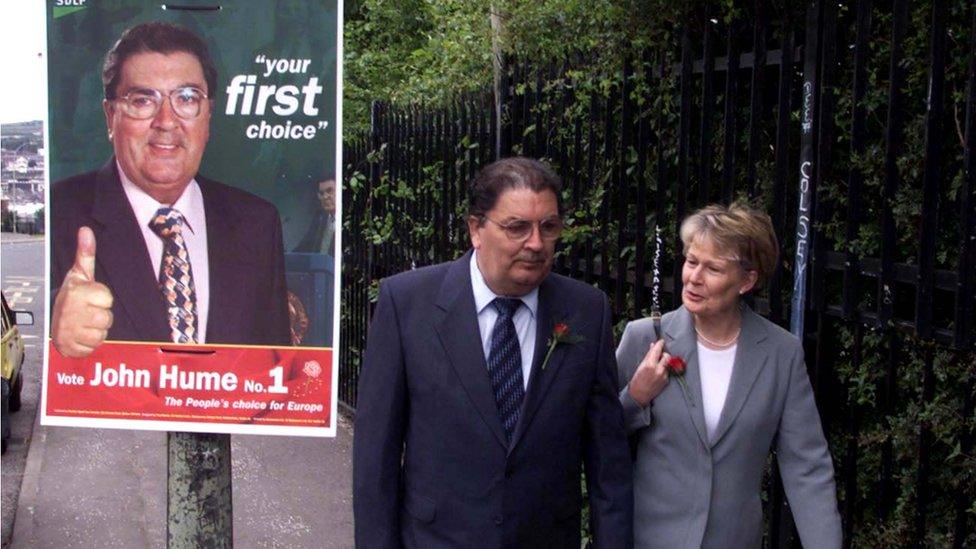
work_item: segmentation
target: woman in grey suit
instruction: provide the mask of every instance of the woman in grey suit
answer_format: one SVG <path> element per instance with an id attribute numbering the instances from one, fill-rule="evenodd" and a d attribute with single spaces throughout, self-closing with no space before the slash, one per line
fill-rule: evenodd
<path id="1" fill-rule="evenodd" d="M 645 318 L 628 323 L 616 354 L 619 368 L 620 397 L 628 430 L 638 436 L 634 477 L 636 546 L 642 548 L 760 548 L 763 522 L 760 498 L 761 480 L 769 452 L 773 447 L 802 544 L 809 548 L 839 548 L 843 537 L 837 505 L 833 467 L 804 363 L 802 347 L 794 336 L 751 311 L 741 298 L 769 278 L 775 269 L 779 247 L 768 216 L 745 205 L 708 206 L 685 219 L 680 232 L 684 247 L 682 307 L 663 316 L 657 337 L 653 319 Z M 685 367 L 680 379 L 669 379 L 668 364 Z"/>

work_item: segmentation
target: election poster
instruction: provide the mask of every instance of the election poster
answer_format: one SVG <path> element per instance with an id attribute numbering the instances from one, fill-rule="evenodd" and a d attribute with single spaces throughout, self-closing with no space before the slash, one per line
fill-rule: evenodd
<path id="1" fill-rule="evenodd" d="M 340 157 L 341 37 L 338 1 L 283 0 L 272 2 L 183 0 L 175 3 L 144 0 L 47 0 L 49 116 L 47 143 L 50 171 L 47 199 L 49 335 L 44 364 L 41 422 L 46 425 L 224 433 L 334 436 L 336 429 L 337 358 L 341 233 Z"/>

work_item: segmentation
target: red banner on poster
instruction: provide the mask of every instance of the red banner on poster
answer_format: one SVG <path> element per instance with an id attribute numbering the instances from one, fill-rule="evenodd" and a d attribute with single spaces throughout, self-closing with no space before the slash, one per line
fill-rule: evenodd
<path id="1" fill-rule="evenodd" d="M 168 346 L 158 344 L 106 342 L 84 359 L 65 358 L 50 344 L 47 386 L 46 414 L 50 417 L 205 423 L 323 428 L 331 424 L 332 349 L 322 348 L 190 345 Z"/>

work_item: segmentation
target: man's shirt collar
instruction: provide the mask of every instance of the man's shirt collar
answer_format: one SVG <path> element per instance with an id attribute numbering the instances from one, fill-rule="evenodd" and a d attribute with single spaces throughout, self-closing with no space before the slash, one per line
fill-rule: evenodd
<path id="1" fill-rule="evenodd" d="M 182 214 L 189 230 L 194 233 L 205 223 L 205 219 L 202 192 L 195 178 L 191 180 L 177 201 L 171 205 L 160 203 L 129 179 L 116 160 L 117 169 L 124 191 L 140 226 L 147 226 L 159 208 L 166 206 L 172 207 Z"/>
<path id="2" fill-rule="evenodd" d="M 471 257 L 470 264 L 470 273 L 476 308 L 476 314 L 480 314 L 485 307 L 489 306 L 496 297 L 500 297 L 489 288 L 477 264 L 477 251 L 474 250 Z M 536 317 L 538 302 L 538 286 L 528 293 L 520 297 L 523 303 L 529 310 L 533 318 Z"/>

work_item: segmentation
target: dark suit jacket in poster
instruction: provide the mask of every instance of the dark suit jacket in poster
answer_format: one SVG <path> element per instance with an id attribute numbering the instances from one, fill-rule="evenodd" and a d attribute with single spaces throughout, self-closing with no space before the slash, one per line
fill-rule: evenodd
<path id="1" fill-rule="evenodd" d="M 580 547 L 581 494 L 580 471 L 585 464 L 596 547 L 630 547 L 632 542 L 632 501 L 631 470 L 620 405 L 616 395 L 610 312 L 606 297 L 591 286 L 551 273 L 540 286 L 535 356 L 523 406 L 511 443 L 507 444 L 491 388 L 475 310 L 468 253 L 458 260 L 401 274 L 383 281 L 370 332 L 360 380 L 354 436 L 354 504 L 357 547 Z M 583 341 L 558 345 L 544 371 L 541 367 L 555 323 L 564 322 Z"/>
<path id="2" fill-rule="evenodd" d="M 334 255 L 335 235 L 335 226 L 336 221 L 334 215 L 329 215 L 322 211 L 317 212 L 302 239 L 293 251 L 301 253 L 318 253 L 322 251 L 322 246 L 323 240 L 328 240 L 327 254 Z"/>
<path id="3" fill-rule="evenodd" d="M 202 191 L 207 227 L 210 299 L 206 343 L 290 345 L 287 308 L 281 223 L 274 205 L 243 191 L 199 176 L 195 177 Z M 107 285 L 113 293 L 113 324 L 108 334 L 107 340 L 150 341 L 170 341 L 168 315 L 139 226 L 121 184 L 114 156 L 100 170 L 67 178 L 53 185 L 51 203 L 51 260 L 52 294 L 57 291 L 75 259 L 78 228 L 89 225 L 96 237 L 96 280 Z"/>
<path id="4" fill-rule="evenodd" d="M 833 467 L 798 340 L 786 331 L 744 307 L 742 325 L 726 399 L 714 435 L 708 438 L 703 414 L 700 367 L 697 356 L 697 339 L 691 314 L 683 307 L 664 315 L 662 323 L 666 351 L 687 361 L 685 376 L 691 403 L 678 383 L 672 380 L 654 400 L 651 408 L 640 409 L 625 388 L 655 337 L 651 319 L 643 319 L 628 323 L 617 351 L 621 397 L 629 432 L 637 431 L 638 446 L 634 472 L 636 547 L 643 549 L 758 548 L 762 546 L 763 513 L 760 498 L 763 473 L 771 448 L 775 449 L 782 480 L 803 546 L 809 548 L 840 549 L 842 532 L 837 503 Z"/>

